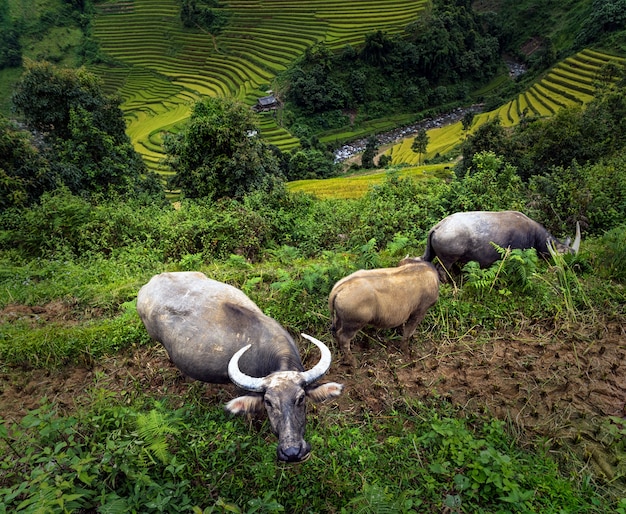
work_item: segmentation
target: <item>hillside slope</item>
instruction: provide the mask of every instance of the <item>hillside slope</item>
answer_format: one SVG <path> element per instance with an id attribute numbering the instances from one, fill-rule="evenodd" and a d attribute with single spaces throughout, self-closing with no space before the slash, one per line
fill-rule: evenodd
<path id="1" fill-rule="evenodd" d="M 175 0 L 124 0 L 99 4 L 93 32 L 104 53 L 120 65 L 116 67 L 101 65 L 93 68 L 105 81 L 109 90 L 119 92 L 124 100 L 123 108 L 128 116 L 128 131 L 135 146 L 153 168 L 157 168 L 162 155 L 160 147 L 161 133 L 187 118 L 191 102 L 203 95 L 236 97 L 252 105 L 271 88 L 272 80 L 311 45 L 323 41 L 333 48 L 362 42 L 366 33 L 381 29 L 391 34 L 401 32 L 406 24 L 417 16 L 426 4 L 425 0 L 396 0 L 384 4 L 371 0 L 316 0 L 308 2 L 269 0 L 232 0 L 228 2 L 229 23 L 225 30 L 216 36 L 200 31 L 184 30 L 179 17 L 179 6 Z M 298 142 L 269 119 L 264 122 L 262 130 L 270 142 L 279 141 L 282 148 L 294 147 Z"/>

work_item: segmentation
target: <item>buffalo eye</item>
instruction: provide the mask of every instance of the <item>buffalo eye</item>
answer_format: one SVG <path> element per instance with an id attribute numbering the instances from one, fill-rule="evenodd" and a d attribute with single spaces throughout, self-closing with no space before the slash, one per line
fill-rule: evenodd
<path id="1" fill-rule="evenodd" d="M 304 394 L 299 396 L 296 399 L 295 405 L 299 407 L 303 404 L 305 399 L 305 395 Z"/>
<path id="2" fill-rule="evenodd" d="M 270 400 L 266 399 L 265 398 L 264 402 L 267 409 L 272 409 L 273 407 L 272 402 Z"/>

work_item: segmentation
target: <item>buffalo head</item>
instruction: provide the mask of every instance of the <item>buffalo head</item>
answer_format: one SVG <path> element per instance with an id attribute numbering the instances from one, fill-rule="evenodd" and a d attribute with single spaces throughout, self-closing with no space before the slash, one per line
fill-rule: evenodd
<path id="1" fill-rule="evenodd" d="M 304 439 L 306 420 L 306 396 L 316 402 L 339 396 L 343 389 L 343 385 L 334 382 L 318 385 L 314 384 L 329 370 L 331 362 L 331 352 L 325 344 L 303 333 L 302 336 L 317 345 L 321 352 L 321 359 L 310 371 L 276 371 L 265 377 L 254 377 L 244 374 L 239 368 L 239 359 L 252 345 L 247 345 L 234 354 L 228 365 L 228 373 L 232 382 L 241 389 L 254 393 L 233 399 L 227 404 L 226 409 L 235 414 L 243 414 L 261 411 L 265 408 L 273 431 L 278 437 L 277 455 L 279 460 L 289 462 L 297 462 L 305 460 L 310 455 L 310 446 Z"/>
<path id="2" fill-rule="evenodd" d="M 581 240 L 581 235 L 580 224 L 577 220 L 576 225 L 576 232 L 573 244 L 570 237 L 568 237 L 562 242 L 557 239 L 550 236 L 548 240 L 547 244 L 549 248 L 553 248 L 557 253 L 564 254 L 570 253 L 573 254 L 578 254 L 580 246 Z"/>

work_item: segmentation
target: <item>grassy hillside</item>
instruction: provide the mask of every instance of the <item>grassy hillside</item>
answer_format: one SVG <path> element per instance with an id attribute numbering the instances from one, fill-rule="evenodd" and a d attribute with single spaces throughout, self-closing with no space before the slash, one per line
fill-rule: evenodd
<path id="1" fill-rule="evenodd" d="M 457 285 L 441 285 L 440 298 L 413 336 L 410 353 L 398 351 L 396 331 L 365 328 L 354 341 L 358 367 L 344 367 L 329 329 L 328 293 L 335 282 L 360 267 L 394 266 L 405 254 L 418 255 L 429 228 L 443 213 L 444 180 L 423 189 L 408 181 L 389 181 L 359 200 L 312 200 L 304 195 L 254 194 L 243 202 L 182 202 L 177 207 L 129 201 L 95 205 L 61 194 L 30 210 L 14 236 L 27 246 L 0 244 L 0 512 L 192 512 L 335 512 L 535 512 L 545 514 L 623 512 L 626 507 L 623 409 L 626 390 L 624 347 L 626 267 L 611 256 L 624 256 L 624 229 L 612 231 L 611 239 L 584 237 L 583 256 L 543 263 L 531 250 L 480 272 L 475 268 Z M 308 409 L 306 436 L 312 447 L 312 457 L 298 466 L 276 464 L 276 439 L 264 415 L 254 420 L 226 415 L 223 405 L 238 394 L 232 385 L 212 385 L 184 380 L 159 343 L 151 341 L 136 312 L 137 290 L 158 272 L 196 270 L 239 288 L 294 335 L 308 370 L 318 355 L 296 335 L 304 332 L 325 341 L 333 352 L 333 363 L 325 379 L 346 384 L 341 398 Z"/>

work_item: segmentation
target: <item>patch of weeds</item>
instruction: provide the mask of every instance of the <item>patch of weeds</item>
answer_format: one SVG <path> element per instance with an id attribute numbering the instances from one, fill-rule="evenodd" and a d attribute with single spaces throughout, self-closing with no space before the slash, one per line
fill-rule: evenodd
<path id="1" fill-rule="evenodd" d="M 69 363 L 81 364 L 90 363 L 95 359 L 130 346 L 149 343 L 150 339 L 137 314 L 133 302 L 125 303 L 123 314 L 111 319 L 103 318 L 82 323 L 40 323 L 25 330 L 22 322 L 3 327 L 3 335 L 0 339 L 0 358 L 5 364 L 47 368 L 57 367 Z"/>
<path id="2" fill-rule="evenodd" d="M 474 417 L 464 419 L 451 405 L 400 404 L 382 416 L 364 416 L 359 422 L 340 412 L 311 411 L 306 437 L 312 445 L 312 458 L 296 466 L 276 463 L 275 439 L 266 420 L 249 425 L 243 418 L 230 416 L 222 409 L 194 402 L 175 409 L 162 402 L 138 399 L 130 404 L 119 404 L 115 395 L 95 392 L 87 409 L 62 418 L 47 401 L 17 424 L 0 420 L 0 511 L 29 512 L 36 506 L 50 512 L 89 510 L 153 512 L 404 512 L 506 512 L 514 510 L 552 514 L 564 512 L 606 512 L 608 507 L 591 488 L 577 485 L 558 474 L 556 464 L 545 456 L 524 452 L 512 443 L 501 422 Z"/>

